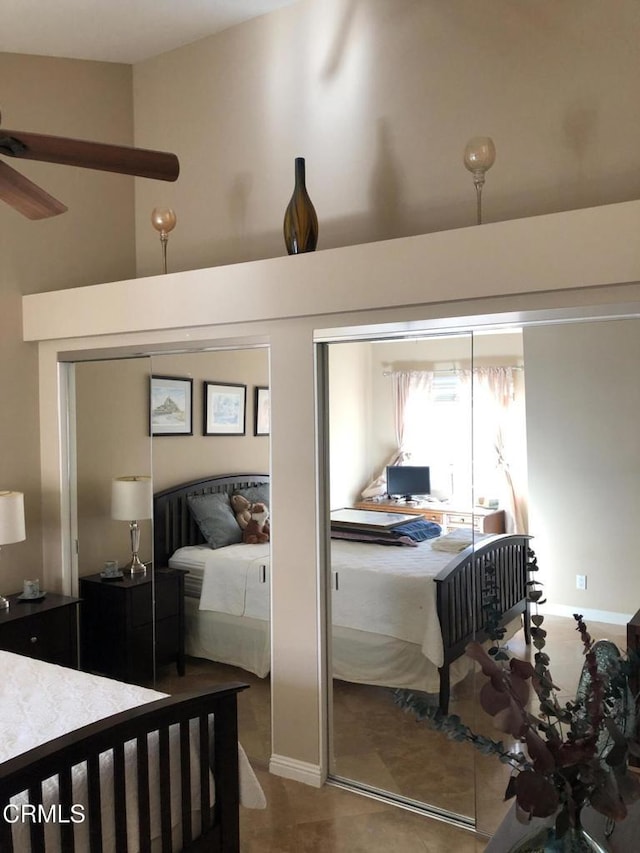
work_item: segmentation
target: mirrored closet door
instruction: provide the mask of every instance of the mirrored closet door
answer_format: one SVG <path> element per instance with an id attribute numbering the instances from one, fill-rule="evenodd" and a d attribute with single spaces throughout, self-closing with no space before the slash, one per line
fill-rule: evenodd
<path id="1" fill-rule="evenodd" d="M 463 539 L 470 546 L 475 537 L 471 372 L 474 357 L 471 334 L 453 334 L 406 340 L 373 340 L 327 344 L 328 382 L 331 536 L 330 556 L 329 661 L 332 676 L 330 714 L 331 724 L 330 775 L 338 781 L 471 824 L 475 819 L 475 777 L 472 756 L 396 704 L 398 688 L 436 706 L 441 699 L 452 713 L 459 713 L 473 694 L 473 672 L 462 657 L 450 663 L 448 687 L 438 672 L 444 661 L 443 638 L 437 628 L 437 592 L 435 579 L 450 562 Z M 481 523 L 498 524 L 500 516 L 487 504 Z"/>
<path id="2" fill-rule="evenodd" d="M 133 683 L 152 685 L 155 675 L 154 582 L 152 540 L 152 444 L 149 432 L 149 378 L 151 362 L 149 358 L 79 362 L 73 365 L 75 454 L 75 507 L 76 524 L 78 592 L 82 600 L 80 650 L 82 668 Z"/>
<path id="3" fill-rule="evenodd" d="M 195 482 L 229 476 L 240 481 L 247 475 L 263 484 L 260 494 L 250 493 L 251 500 L 269 500 L 269 355 L 266 347 L 169 354 L 150 357 L 79 362 L 71 366 L 74 394 L 70 413 L 75 496 L 71 515 L 77 518 L 77 574 L 83 605 L 82 667 L 169 693 L 202 688 L 228 681 L 248 682 L 252 688 L 241 695 L 240 721 L 243 746 L 251 758 L 267 764 L 270 756 L 270 563 L 268 542 L 259 579 L 260 618 L 248 618 L 243 614 L 199 609 L 206 558 L 228 542 L 215 538 L 234 528 L 233 543 L 243 538 L 230 505 L 231 488 L 225 488 L 225 517 L 216 521 L 214 548 L 200 542 L 178 554 L 165 551 L 167 537 L 147 511 L 136 519 L 139 527 L 138 555 L 148 571 L 130 576 L 125 569 L 131 558 L 130 520 L 114 504 L 114 478 L 150 477 L 150 493 L 155 501 L 158 495 Z M 117 562 L 125 577 L 104 577 L 106 564 Z"/>
<path id="4" fill-rule="evenodd" d="M 155 550 L 160 572 L 166 570 L 182 577 L 184 622 L 185 674 L 180 676 L 167 660 L 157 665 L 157 689 L 171 693 L 204 688 L 227 682 L 247 682 L 251 688 L 239 696 L 240 740 L 251 759 L 267 766 L 271 752 L 270 651 L 270 543 L 244 545 L 230 497 L 238 490 L 251 504 L 262 501 L 269 505 L 269 352 L 265 346 L 152 355 L 151 368 L 155 383 L 172 382 L 188 388 L 191 396 L 189 432 L 152 436 L 154 492 L 176 509 L 185 523 L 178 548 L 162 517 L 155 522 Z M 259 608 L 248 615 L 235 597 L 247 557 L 256 564 L 253 590 Z M 199 524 L 192 513 L 188 496 L 196 496 Z M 163 641 L 163 627 L 159 617 L 156 621 L 157 642 Z"/>

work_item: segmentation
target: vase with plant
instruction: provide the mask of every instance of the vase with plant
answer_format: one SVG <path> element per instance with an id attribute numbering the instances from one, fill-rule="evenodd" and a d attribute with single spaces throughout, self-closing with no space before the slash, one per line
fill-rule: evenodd
<path id="1" fill-rule="evenodd" d="M 426 699 L 403 689 L 396 691 L 396 703 L 457 741 L 466 741 L 485 754 L 492 754 L 512 768 L 504 799 L 515 798 L 516 816 L 526 824 L 532 817 L 547 818 L 547 824 L 519 843 L 512 851 L 600 851 L 608 849 L 591 838 L 582 826 L 581 811 L 587 804 L 613 822 L 626 818 L 628 805 L 640 798 L 640 780 L 629 768 L 629 755 L 640 756 L 640 750 L 635 731 L 635 703 L 627 682 L 638 661 L 621 657 L 613 643 L 593 640 L 581 615 L 573 614 L 586 660 L 575 701 L 561 702 L 550 671 L 550 658 L 545 651 L 546 635 L 538 605 L 544 603 L 538 581 L 530 579 L 528 597 L 534 605 L 531 634 L 535 651 L 533 663 L 512 657 L 501 643 L 506 630 L 498 624 L 495 567 L 488 566 L 483 592 L 488 632 L 494 643 L 487 651 L 480 643 L 470 642 L 465 652 L 478 663 L 487 680 L 478 694 L 482 709 L 493 718 L 493 726 L 521 745 L 522 750 L 473 732 L 457 715 L 445 714 Z M 530 578 L 539 569 L 532 551 L 529 560 Z M 537 695 L 539 713 L 530 711 L 530 700 Z"/>

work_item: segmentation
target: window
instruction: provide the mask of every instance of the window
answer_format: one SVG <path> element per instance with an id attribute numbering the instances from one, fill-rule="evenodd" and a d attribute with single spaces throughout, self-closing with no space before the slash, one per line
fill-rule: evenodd
<path id="1" fill-rule="evenodd" d="M 469 502 L 471 495 L 471 443 L 472 437 L 470 400 L 459 375 L 453 371 L 434 375 L 430 391 L 411 382 L 406 404 L 404 436 L 406 449 L 411 455 L 411 464 L 430 466 L 432 493 L 438 497 L 448 498 L 455 493 Z"/>

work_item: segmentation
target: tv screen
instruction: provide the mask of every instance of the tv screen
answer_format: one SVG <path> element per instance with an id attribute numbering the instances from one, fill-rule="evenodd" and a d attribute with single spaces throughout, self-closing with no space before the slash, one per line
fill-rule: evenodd
<path id="1" fill-rule="evenodd" d="M 387 493 L 392 497 L 402 497 L 408 500 L 415 496 L 430 495 L 430 469 L 426 466 L 388 466 L 386 470 L 387 482 Z"/>

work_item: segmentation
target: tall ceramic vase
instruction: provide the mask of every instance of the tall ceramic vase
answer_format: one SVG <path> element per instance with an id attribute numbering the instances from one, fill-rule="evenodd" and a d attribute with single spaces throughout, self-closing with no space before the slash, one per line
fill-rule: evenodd
<path id="1" fill-rule="evenodd" d="M 295 160 L 295 184 L 293 194 L 285 212 L 283 228 L 285 244 L 289 255 L 314 251 L 317 245 L 318 233 L 318 224 L 316 212 L 306 189 L 305 176 L 305 159 L 298 156 Z"/>

